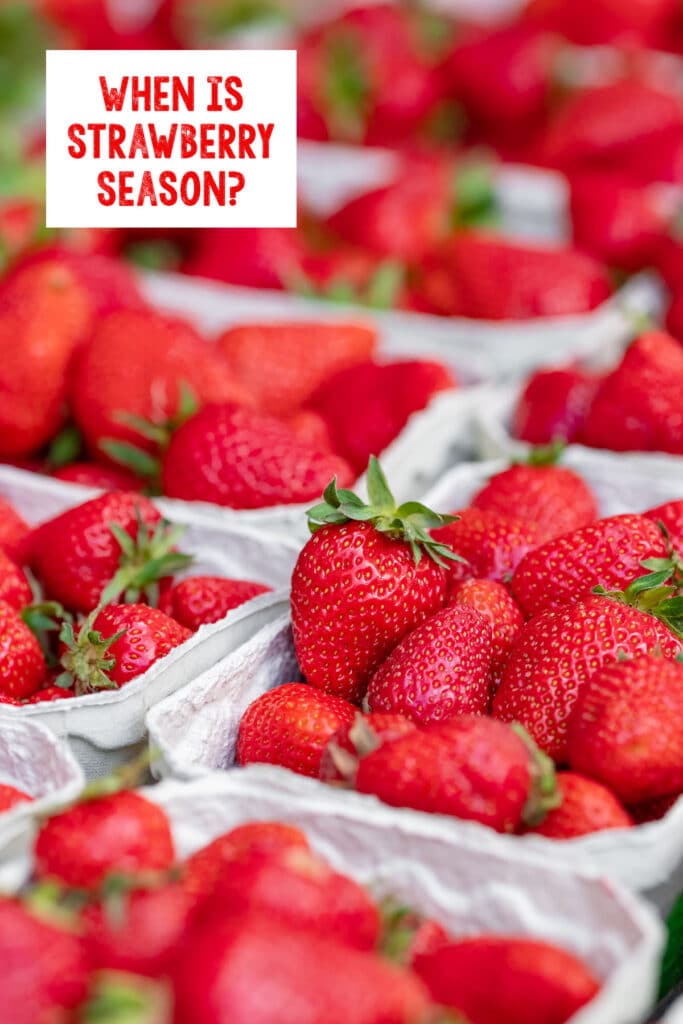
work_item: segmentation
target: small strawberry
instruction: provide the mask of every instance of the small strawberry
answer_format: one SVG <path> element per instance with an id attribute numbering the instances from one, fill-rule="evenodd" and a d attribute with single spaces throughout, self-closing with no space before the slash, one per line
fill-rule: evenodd
<path id="1" fill-rule="evenodd" d="M 487 619 L 492 629 L 493 652 L 491 675 L 494 686 L 498 684 L 510 653 L 520 633 L 524 623 L 524 616 L 518 604 L 503 584 L 494 581 L 473 578 L 462 582 L 456 586 L 449 600 L 450 604 L 470 606 Z"/>
<path id="2" fill-rule="evenodd" d="M 371 752 L 384 742 L 395 739 L 414 731 L 416 727 L 415 723 L 402 715 L 393 713 L 375 712 L 364 714 L 357 712 L 352 722 L 341 725 L 330 738 L 323 752 L 321 760 L 319 777 L 322 781 L 331 782 L 346 781 L 354 776 L 358 759 Z"/>
<path id="3" fill-rule="evenodd" d="M 20 568 L 0 549 L 0 600 L 18 612 L 33 601 L 33 595 L 29 582 Z"/>
<path id="4" fill-rule="evenodd" d="M 0 813 L 4 813 L 19 804 L 33 801 L 33 797 L 21 790 L 9 784 L 0 784 Z"/>
<path id="5" fill-rule="evenodd" d="M 34 848 L 34 867 L 37 878 L 55 881 L 72 888 L 92 890 L 98 888 L 109 874 L 115 873 L 128 875 L 141 872 L 164 871 L 171 867 L 175 859 L 174 845 L 167 816 L 159 807 L 133 791 L 121 790 L 112 794 L 81 799 L 78 803 L 51 816 L 40 826 Z M 83 843 L 83 835 L 88 835 L 88 844 Z"/>
<path id="6" fill-rule="evenodd" d="M 371 454 L 380 454 L 399 434 L 413 414 L 425 408 L 439 392 L 457 387 L 457 382 L 450 370 L 440 363 L 423 360 L 408 360 L 382 364 L 367 361 L 343 369 L 324 380 L 309 401 L 309 406 L 323 417 L 328 425 L 334 450 L 347 460 L 358 474 L 363 472 Z"/>
<path id="7" fill-rule="evenodd" d="M 360 792 L 372 794 L 387 804 L 476 821 L 500 832 L 517 831 L 523 822 L 536 823 L 557 801 L 551 763 L 533 745 L 525 734 L 487 717 L 462 715 L 384 743 L 359 761 L 354 786 Z"/>
<path id="8" fill-rule="evenodd" d="M 13 608 L 0 600 L 0 691 L 4 697 L 14 700 L 29 697 L 39 689 L 46 679 L 47 666 L 38 641 Z"/>
<path id="9" fill-rule="evenodd" d="M 377 459 L 371 458 L 367 478 L 369 504 L 365 505 L 353 492 L 337 489 L 335 481 L 325 489 L 323 503 L 310 510 L 309 521 L 313 534 L 299 555 L 293 574 L 291 598 L 294 643 L 299 665 L 310 684 L 359 703 L 375 669 L 406 634 L 443 607 L 446 597 L 446 561 L 458 557 L 429 536 L 427 531 L 448 521 L 414 501 L 397 506 Z"/>
<path id="10" fill-rule="evenodd" d="M 337 474 L 344 483 L 351 482 L 353 474 L 344 461 L 301 440 L 281 422 L 262 413 L 232 404 L 206 406 L 176 431 L 163 457 L 162 472 L 163 490 L 168 496 L 190 501 L 202 501 L 242 509 L 249 509 L 305 502 L 317 496 L 331 476 Z"/>
<path id="11" fill-rule="evenodd" d="M 274 416 L 285 416 L 300 408 L 323 380 L 345 367 L 372 358 L 377 343 L 376 332 L 372 327 L 357 323 L 319 323 L 312 322 L 254 323 L 229 328 L 218 338 L 217 345 L 233 376 L 253 398 L 256 407 Z"/>
<path id="12" fill-rule="evenodd" d="M 608 829 L 632 827 L 634 823 L 632 818 L 611 790 L 586 776 L 567 771 L 557 773 L 556 779 L 557 789 L 561 796 L 561 804 L 547 814 L 542 823 L 529 830 L 530 834 L 535 834 L 559 840 L 570 839 Z"/>
<path id="13" fill-rule="evenodd" d="M 298 773 L 318 777 L 322 753 L 329 739 L 341 725 L 353 722 L 356 708 L 340 697 L 331 695 L 305 684 L 288 683 L 258 697 L 246 710 L 240 722 L 237 749 L 237 761 L 241 765 L 257 762 L 280 765 Z"/>
<path id="14" fill-rule="evenodd" d="M 513 415 L 512 436 L 535 445 L 544 445 L 560 441 L 568 443 L 575 441 L 581 432 L 588 414 L 589 407 L 598 386 L 598 379 L 576 368 L 540 369 L 530 376 L 521 394 Z"/>
<path id="15" fill-rule="evenodd" d="M 87 614 L 103 600 L 114 600 L 121 596 L 130 601 L 146 598 L 153 603 L 158 599 L 159 582 L 188 565 L 192 559 L 173 550 L 183 529 L 170 527 L 150 500 L 135 493 L 109 492 L 68 510 L 38 527 L 31 538 L 31 560 L 33 568 L 49 595 L 71 610 Z"/>
<path id="16" fill-rule="evenodd" d="M 598 516 L 597 502 L 591 490 L 581 477 L 572 470 L 558 465 L 538 463 L 533 461 L 529 464 L 517 464 L 493 476 L 481 491 L 476 494 L 471 503 L 474 507 L 514 517 L 526 522 L 532 522 L 539 532 L 541 543 L 577 529 L 595 521 Z"/>
<path id="17" fill-rule="evenodd" d="M 401 714 L 420 724 L 440 721 L 462 714 L 486 714 L 489 708 L 492 686 L 492 629 L 486 618 L 473 608 L 462 605 L 453 605 L 436 613 L 405 636 L 370 678 L 365 699 L 370 710 Z"/>
<path id="18" fill-rule="evenodd" d="M 56 685 L 51 685 L 42 687 L 24 701 L 25 704 L 38 704 L 44 702 L 50 702 L 74 697 L 76 695 L 74 691 L 69 689 L 65 689 Z"/>
<path id="19" fill-rule="evenodd" d="M 538 1024 L 565 1024 L 599 993 L 600 982 L 584 963 L 572 954 L 551 944 L 521 937 L 496 935 L 461 939 L 415 961 L 414 970 L 425 983 L 434 1001 L 459 1012 L 477 1024 L 527 1024 L 532 1020 Z"/>
<path id="20" fill-rule="evenodd" d="M 582 688 L 569 724 L 568 743 L 569 760 L 572 768 L 610 787 L 625 804 L 635 804 L 683 791 L 683 763 L 680 755 L 683 745 L 683 665 L 655 654 L 606 666 L 592 676 Z"/>
<path id="21" fill-rule="evenodd" d="M 0 550 L 19 564 L 22 562 L 26 540 L 30 531 L 29 525 L 6 499 L 0 497 Z"/>
<path id="22" fill-rule="evenodd" d="M 195 631 L 205 624 L 216 622 L 225 617 L 229 611 L 264 593 L 269 592 L 271 588 L 259 583 L 251 581 L 208 576 L 188 577 L 177 583 L 161 597 L 159 606 L 161 610 L 188 629 Z"/>
<path id="23" fill-rule="evenodd" d="M 58 678 L 57 685 L 73 689 L 77 695 L 121 687 L 141 675 L 155 663 L 191 637 L 191 631 L 157 609 L 142 604 L 112 605 L 93 611 L 80 628 L 77 636 L 69 622 L 62 627 L 61 638 L 64 648 L 61 654 L 61 665 L 64 670 Z"/>
<path id="24" fill-rule="evenodd" d="M 51 476 L 62 481 L 107 491 L 116 490 L 134 492 L 140 490 L 142 485 L 140 478 L 122 467 L 108 466 L 96 463 L 82 462 L 74 462 L 51 471 Z"/>

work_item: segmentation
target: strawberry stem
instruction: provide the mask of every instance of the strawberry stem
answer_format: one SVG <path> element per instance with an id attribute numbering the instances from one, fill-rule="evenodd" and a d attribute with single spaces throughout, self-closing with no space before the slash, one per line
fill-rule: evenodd
<path id="1" fill-rule="evenodd" d="M 153 530 L 142 518 L 137 507 L 137 535 L 135 539 L 118 524 L 110 523 L 110 528 L 121 549 L 119 568 L 109 584 L 103 589 L 100 599 L 101 604 L 111 603 L 123 595 L 123 603 L 137 603 L 143 596 L 151 606 L 157 606 L 159 594 L 159 581 L 190 565 L 194 557 L 174 550 L 184 531 L 183 526 L 173 526 L 163 518 Z"/>

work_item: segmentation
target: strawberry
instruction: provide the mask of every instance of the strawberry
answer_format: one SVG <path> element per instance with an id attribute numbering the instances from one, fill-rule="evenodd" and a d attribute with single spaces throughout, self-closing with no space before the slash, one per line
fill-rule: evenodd
<path id="1" fill-rule="evenodd" d="M 284 418 L 283 422 L 298 438 L 307 442 L 323 452 L 332 454 L 334 450 L 331 440 L 328 426 L 324 419 L 317 413 L 307 409 L 302 409 Z"/>
<path id="2" fill-rule="evenodd" d="M 590 311 L 609 298 L 612 288 L 606 269 L 590 256 L 570 247 L 553 247 L 517 241 L 469 230 L 455 235 L 425 259 L 419 275 L 417 287 L 428 309 L 435 314 L 493 320 L 520 320 L 573 315 Z"/>
<path id="3" fill-rule="evenodd" d="M 534 445 L 543 445 L 561 441 L 568 443 L 575 441 L 583 428 L 590 405 L 598 385 L 599 380 L 576 368 L 540 369 L 530 376 L 519 398 L 513 415 L 512 428 L 513 436 Z"/>
<path id="4" fill-rule="evenodd" d="M 77 695 L 121 687 L 141 675 L 156 662 L 190 638 L 192 632 L 157 609 L 140 604 L 119 605 L 113 604 L 95 610 L 84 622 L 76 636 L 69 622 L 63 626 L 61 636 L 64 649 L 61 654 L 61 664 L 64 671 L 58 678 L 57 685 L 72 688 Z"/>
<path id="5" fill-rule="evenodd" d="M 175 853 L 169 823 L 163 810 L 136 792 L 121 790 L 112 794 L 86 799 L 51 816 L 40 827 L 34 845 L 34 870 L 38 879 L 48 879 L 72 888 L 92 890 L 98 888 L 108 875 L 167 870 L 174 863 Z M 82 836 L 88 834 L 88 844 L 83 844 Z"/>
<path id="6" fill-rule="evenodd" d="M 515 832 L 524 821 L 530 823 L 541 820 L 546 811 L 557 804 L 551 763 L 522 735 L 514 729 L 487 717 L 464 715 L 455 717 L 385 743 L 359 760 L 354 787 L 360 792 L 373 794 L 387 804 L 476 821 L 500 832 Z"/>
<path id="7" fill-rule="evenodd" d="M 654 522 L 664 527 L 670 543 L 674 550 L 683 551 L 683 500 L 673 500 L 646 511 L 642 514 Z"/>
<path id="8" fill-rule="evenodd" d="M 195 631 L 205 624 L 216 622 L 224 618 L 228 612 L 261 594 L 269 592 L 271 588 L 257 582 L 208 576 L 198 576 L 184 579 L 176 584 L 164 594 L 160 602 L 160 609 L 189 630 Z"/>
<path id="9" fill-rule="evenodd" d="M 74 691 L 55 685 L 51 685 L 42 687 L 24 701 L 25 704 L 38 704 L 44 702 L 50 702 L 70 698 L 76 696 Z"/>
<path id="10" fill-rule="evenodd" d="M 512 652 L 493 702 L 493 716 L 507 722 L 520 722 L 544 751 L 560 764 L 567 761 L 567 729 L 580 689 L 595 672 L 624 655 L 633 657 L 659 648 L 668 657 L 674 657 L 681 649 L 681 642 L 665 624 L 646 612 L 604 596 L 592 595 L 575 603 L 544 611 L 526 624 Z"/>
<path id="11" fill-rule="evenodd" d="M 436 613 L 403 638 L 370 678 L 365 700 L 371 710 L 402 714 L 420 724 L 441 721 L 460 714 L 487 714 L 489 707 L 492 684 L 492 629 L 486 618 L 473 608 L 462 605 L 453 605 Z"/>
<path id="12" fill-rule="evenodd" d="M 159 582 L 189 564 L 189 558 L 173 550 L 180 533 L 163 520 L 153 503 L 141 495 L 122 492 L 109 492 L 68 510 L 38 527 L 31 540 L 32 567 L 50 595 L 71 610 L 88 613 L 103 600 L 114 600 L 121 595 L 131 601 L 145 597 L 153 603 L 157 600 Z"/>
<path id="13" fill-rule="evenodd" d="M 666 314 L 665 325 L 668 333 L 672 335 L 678 342 L 683 342 L 683 290 L 677 289 L 674 294 Z"/>
<path id="14" fill-rule="evenodd" d="M 34 798 L 23 791 L 9 784 L 0 784 L 0 813 L 7 811 L 21 803 L 31 802 Z"/>
<path id="15" fill-rule="evenodd" d="M 14 1024 L 38 1024 L 69 1019 L 69 1011 L 75 1011 L 87 994 L 88 972 L 82 945 L 77 935 L 51 924 L 29 911 L 17 900 L 4 897 L 0 900 L 0 982 L 3 992 L 3 1016 Z"/>
<path id="16" fill-rule="evenodd" d="M 531 0 L 525 11 L 525 15 L 530 21 L 542 24 L 580 45 L 587 46 L 614 43 L 641 43 L 647 46 L 663 48 L 670 37 L 671 23 L 676 11 L 676 0 L 628 0 L 578 0 L 570 5 L 563 0 Z"/>
<path id="17" fill-rule="evenodd" d="M 47 669 L 44 657 L 37 639 L 10 605 L 0 600 L 0 690 L 3 696 L 14 700 L 29 697 L 38 690 L 45 680 Z"/>
<path id="18" fill-rule="evenodd" d="M 240 721 L 237 748 L 237 761 L 241 765 L 257 762 L 277 764 L 304 775 L 318 777 L 322 753 L 329 739 L 341 725 L 353 722 L 355 708 L 346 700 L 301 683 L 288 683 L 259 697 L 247 708 Z"/>
<path id="19" fill-rule="evenodd" d="M 275 416 L 285 416 L 297 410 L 311 395 L 322 381 L 342 368 L 372 358 L 377 342 L 376 332 L 373 327 L 354 323 L 317 323 L 313 322 L 250 324 L 230 328 L 218 337 L 217 344 L 233 376 L 253 398 L 256 407 Z"/>
<path id="20" fill-rule="evenodd" d="M 517 603 L 503 584 L 490 580 L 472 578 L 462 582 L 455 587 L 449 600 L 449 604 L 471 607 L 481 614 L 489 623 L 492 631 L 493 653 L 491 668 L 491 678 L 494 686 L 498 684 L 512 648 L 523 626 L 524 617 Z"/>
<path id="21" fill-rule="evenodd" d="M 0 496 L 0 550 L 17 562 L 21 562 L 26 539 L 29 533 L 29 526 L 9 502 Z"/>
<path id="22" fill-rule="evenodd" d="M 319 494 L 326 481 L 337 473 L 344 483 L 351 482 L 352 472 L 342 459 L 319 450 L 296 437 L 283 423 L 264 414 L 232 404 L 206 406 L 176 431 L 163 457 L 162 476 L 164 493 L 171 497 L 192 501 L 203 501 L 240 509 L 249 509 L 309 501 Z"/>
<path id="23" fill-rule="evenodd" d="M 564 1024 L 597 995 L 600 989 L 600 982 L 584 963 L 572 954 L 554 945 L 522 937 L 497 935 L 461 939 L 416 960 L 414 968 L 436 1002 L 460 1012 L 476 1024 L 527 1024 L 532 1020 L 537 1024 Z"/>
<path id="24" fill-rule="evenodd" d="M 629 808 L 631 814 L 636 824 L 643 824 L 652 821 L 657 821 L 664 817 L 668 812 L 678 801 L 681 795 L 680 793 L 676 793 L 650 801 L 646 801 L 642 803 L 634 805 Z"/>
<path id="25" fill-rule="evenodd" d="M 337 303 L 365 306 L 375 310 L 385 310 L 400 308 L 405 292 L 405 268 L 402 263 L 393 259 L 382 259 L 370 251 L 336 241 L 322 249 L 312 249 L 303 255 L 298 266 L 286 284 L 289 289 L 308 298 L 321 298 Z"/>
<path id="26" fill-rule="evenodd" d="M 334 481 L 325 490 L 322 503 L 309 511 L 309 523 L 313 533 L 299 555 L 292 576 L 291 604 L 294 644 L 298 662 L 307 680 L 317 688 L 360 702 L 373 672 L 405 635 L 444 606 L 446 593 L 445 559 L 454 560 L 454 554 L 429 536 L 427 530 L 448 521 L 413 501 L 397 507 L 378 461 L 371 457 L 367 478 L 369 504 L 365 505 L 352 491 L 338 490 Z"/>
<path id="27" fill-rule="evenodd" d="M 534 525 L 491 511 L 471 508 L 455 513 L 456 520 L 442 528 L 432 531 L 433 538 L 450 547 L 467 561 L 453 564 L 448 575 L 449 597 L 453 595 L 457 586 L 465 579 L 476 578 L 505 582 L 512 574 L 523 557 L 541 543 L 541 535 Z"/>
<path id="28" fill-rule="evenodd" d="M 347 460 L 358 474 L 363 472 L 371 454 L 380 454 L 399 434 L 412 414 L 424 409 L 438 392 L 456 387 L 458 383 L 450 370 L 440 363 L 423 360 L 414 360 L 381 364 L 370 362 L 360 363 L 339 371 L 326 379 L 311 397 L 309 405 L 323 417 L 328 425 L 334 450 Z M 351 407 L 355 415 L 348 415 Z"/>
<path id="29" fill-rule="evenodd" d="M 526 554 L 515 570 L 511 585 L 514 596 L 528 617 L 580 600 L 598 585 L 610 590 L 617 590 L 625 586 L 642 573 L 641 566 L 649 558 L 667 558 L 667 545 L 659 528 L 643 515 L 624 514 L 606 518 L 549 541 Z"/>
<path id="30" fill-rule="evenodd" d="M 419 981 L 405 971 L 386 962 L 377 955 L 350 948 L 329 938 L 274 923 L 266 916 L 252 914 L 245 917 L 231 917 L 187 936 L 173 976 L 177 1024 L 272 1024 L 276 1019 L 279 1024 L 415 1024 L 425 1018 L 430 1004 Z M 302 984 L 302 968 L 306 964 L 305 980 Z"/>
<path id="31" fill-rule="evenodd" d="M 683 766 L 680 755 L 683 745 L 683 664 L 666 660 L 657 654 L 605 666 L 592 676 L 582 689 L 569 724 L 568 743 L 569 760 L 572 768 L 608 786 L 627 804 L 635 804 L 683 791 Z"/>
<path id="32" fill-rule="evenodd" d="M 517 464 L 493 476 L 485 486 L 476 494 L 471 503 L 474 507 L 517 518 L 524 522 L 532 522 L 539 532 L 539 541 L 544 542 L 594 522 L 599 515 L 595 496 L 581 477 L 571 469 L 556 465 L 532 464 Z"/>
<path id="33" fill-rule="evenodd" d="M 140 490 L 142 485 L 140 478 L 133 473 L 121 467 L 111 466 L 87 462 L 74 462 L 52 471 L 50 475 L 56 479 L 82 486 L 110 491 L 117 490 L 132 492 Z"/>
<path id="34" fill-rule="evenodd" d="M 0 601 L 7 604 L 17 612 L 32 602 L 33 596 L 28 580 L 20 568 L 0 549 Z"/>
<path id="35" fill-rule="evenodd" d="M 358 883 L 334 871 L 318 857 L 299 846 L 269 852 L 249 850 L 244 856 L 234 858 L 218 880 L 211 901 L 209 913 L 213 915 L 258 913 L 266 916 L 274 923 L 296 928 L 324 937 L 333 935 L 336 942 L 362 950 L 371 951 L 378 942 L 380 930 L 380 915 L 373 901 Z"/>
<path id="36" fill-rule="evenodd" d="M 559 840 L 570 839 L 608 829 L 632 827 L 634 823 L 632 818 L 610 789 L 587 777 L 573 772 L 565 771 L 557 773 L 556 780 L 557 788 L 561 796 L 561 805 L 550 811 L 541 824 L 528 831 L 532 833 Z"/>
<path id="37" fill-rule="evenodd" d="M 414 731 L 416 727 L 415 723 L 402 715 L 393 713 L 375 712 L 364 714 L 357 712 L 352 722 L 341 725 L 330 738 L 322 754 L 319 777 L 324 781 L 333 782 L 344 781 L 354 776 L 358 759 L 375 749 L 383 742 L 395 739 Z"/>
<path id="38" fill-rule="evenodd" d="M 122 458 L 121 448 L 112 449 L 111 441 L 136 445 L 154 453 L 156 447 L 151 432 L 143 426 L 145 421 L 163 431 L 167 424 L 183 412 L 184 396 L 189 394 L 198 405 L 214 401 L 248 401 L 248 396 L 216 352 L 186 323 L 148 311 L 119 311 L 102 318 L 89 342 L 79 355 L 72 390 L 73 415 L 93 456 Z M 116 361 L 111 358 L 112 350 L 117 352 Z"/>
<path id="39" fill-rule="evenodd" d="M 183 269 L 189 274 L 228 282 L 232 284 L 263 289 L 281 289 L 296 277 L 304 250 L 302 239 L 296 229 L 280 228 L 229 228 L 201 232 L 198 250 L 188 261 Z"/>

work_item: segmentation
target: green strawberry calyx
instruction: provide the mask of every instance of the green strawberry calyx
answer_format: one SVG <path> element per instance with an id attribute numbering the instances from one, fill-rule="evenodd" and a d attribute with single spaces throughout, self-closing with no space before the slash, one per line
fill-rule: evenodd
<path id="1" fill-rule="evenodd" d="M 655 617 L 665 624 L 678 638 L 683 639 L 683 566 L 679 555 L 673 553 L 671 559 L 653 558 L 640 563 L 650 572 L 637 578 L 624 589 L 610 591 L 600 585 L 592 589 L 594 594 L 630 606 Z"/>
<path id="2" fill-rule="evenodd" d="M 85 620 L 76 635 L 72 622 L 65 622 L 62 627 L 59 638 L 65 649 L 59 661 L 64 671 L 55 679 L 55 685 L 67 689 L 73 689 L 78 696 L 106 689 L 117 689 L 117 684 L 110 678 L 109 674 L 116 664 L 116 660 L 110 653 L 110 647 L 126 633 L 125 629 L 105 638 L 101 633 L 93 628 L 94 622 L 101 609 L 99 606 Z"/>
<path id="3" fill-rule="evenodd" d="M 522 814 L 523 821 L 528 826 L 533 828 L 541 824 L 550 811 L 560 806 L 562 801 L 562 796 L 556 785 L 555 767 L 552 759 L 540 750 L 524 727 L 515 721 L 510 727 L 522 741 L 529 752 L 531 782 L 528 798 Z"/>
<path id="4" fill-rule="evenodd" d="M 82 1011 L 82 1024 L 162 1024 L 170 1018 L 172 1002 L 170 988 L 166 982 L 153 980 L 114 971 L 105 971 L 98 974 L 94 988 Z"/>
<path id="5" fill-rule="evenodd" d="M 174 526 L 163 518 L 153 529 L 144 521 L 137 507 L 137 534 L 135 539 L 117 523 L 109 523 L 110 528 L 121 549 L 119 568 L 102 592 L 99 603 L 107 604 L 121 598 L 123 603 L 137 603 L 142 597 L 151 605 L 157 607 L 159 596 L 159 581 L 190 565 L 194 557 L 174 549 L 185 531 L 183 526 Z"/>
<path id="6" fill-rule="evenodd" d="M 449 561 L 466 561 L 448 546 L 435 540 L 428 531 L 456 522 L 457 517 L 435 513 L 420 502 L 410 501 L 397 506 L 379 462 L 375 456 L 371 456 L 367 472 L 367 488 L 369 499 L 367 503 L 350 490 L 337 488 L 336 477 L 323 492 L 323 501 L 307 512 L 309 528 L 312 534 L 324 526 L 345 524 L 349 522 L 368 522 L 379 532 L 393 539 L 404 541 L 410 546 L 416 566 L 424 553 L 440 566 L 446 568 Z"/>

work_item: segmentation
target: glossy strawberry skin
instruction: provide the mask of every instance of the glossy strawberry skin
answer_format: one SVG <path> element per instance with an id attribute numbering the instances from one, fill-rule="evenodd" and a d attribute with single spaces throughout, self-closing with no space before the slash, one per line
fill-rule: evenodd
<path id="1" fill-rule="evenodd" d="M 19 564 L 22 560 L 27 537 L 30 529 L 28 525 L 8 501 L 0 497 L 0 550 Z"/>
<path id="2" fill-rule="evenodd" d="M 268 416 L 230 404 L 207 406 L 183 425 L 174 435 L 164 456 L 162 470 L 164 494 L 190 501 L 203 501 L 240 509 L 249 509 L 311 501 L 319 495 L 332 477 L 336 476 L 341 484 L 352 483 L 353 473 L 343 460 L 313 447 L 297 438 L 283 423 Z"/>
<path id="3" fill-rule="evenodd" d="M 355 787 L 359 792 L 370 793 L 391 805 L 477 821 L 500 832 L 512 832 L 518 830 L 531 785 L 530 758 L 525 742 L 509 728 L 490 718 L 465 715 L 457 717 L 386 743 L 359 761 Z"/>
<path id="4" fill-rule="evenodd" d="M 512 652 L 493 702 L 493 716 L 507 722 L 518 722 L 524 726 L 539 746 L 559 764 L 567 762 L 567 730 L 581 687 L 602 667 L 617 661 L 621 653 L 633 656 L 660 648 L 666 657 L 674 657 L 681 649 L 681 643 L 664 624 L 643 612 L 599 596 L 590 596 L 575 604 L 545 611 L 526 624 Z"/>
<path id="5" fill-rule="evenodd" d="M 241 719 L 237 747 L 237 760 L 240 765 L 256 762 L 262 762 L 280 765 L 298 773 L 318 777 L 323 750 L 331 736 L 341 725 L 352 722 L 356 709 L 341 697 L 328 694 L 306 684 L 290 683 L 263 694 L 248 707 Z"/>
<path id="6" fill-rule="evenodd" d="M 146 525 L 153 527 L 161 521 L 161 515 L 151 501 L 143 496 L 126 492 L 108 492 L 67 511 L 43 524 L 34 532 L 31 544 L 32 566 L 50 597 L 59 601 L 67 608 L 87 614 L 98 605 L 103 590 L 115 574 L 122 554 L 120 545 L 111 530 L 111 523 L 119 525 L 133 538 L 138 534 L 138 514 Z"/>
<path id="7" fill-rule="evenodd" d="M 115 794 L 79 803 L 50 817 L 39 829 L 34 848 L 35 872 L 38 878 L 57 880 L 69 887 L 80 889 L 93 889 L 100 885 L 107 875 L 114 873 L 125 874 L 147 871 L 164 871 L 172 866 L 175 854 L 169 823 L 164 812 L 154 804 L 132 791 L 122 791 Z M 84 834 L 89 836 L 87 847 L 81 842 Z"/>
<path id="8" fill-rule="evenodd" d="M 656 655 L 651 655 L 605 667 L 591 677 L 582 689 L 569 725 L 568 743 L 569 759 L 573 768 L 607 785 L 627 804 L 635 804 L 683 791 L 683 665 Z"/>
<path id="9" fill-rule="evenodd" d="M 666 530 L 671 543 L 676 550 L 683 553 L 683 500 L 675 500 L 655 507 L 642 514 L 657 524 L 661 522 Z"/>
<path id="10" fill-rule="evenodd" d="M 541 543 L 545 541 L 577 529 L 594 521 L 598 516 L 597 502 L 589 487 L 578 474 L 565 467 L 555 465 L 539 466 L 516 464 L 492 477 L 472 500 L 471 504 L 475 507 L 518 518 L 524 522 L 531 522 L 539 529 Z"/>
<path id="11" fill-rule="evenodd" d="M 33 798 L 21 790 L 13 786 L 6 784 L 0 784 L 0 812 L 4 812 L 21 803 L 30 802 Z"/>
<path id="12" fill-rule="evenodd" d="M 420 724 L 442 721 L 460 714 L 487 714 L 491 697 L 493 648 L 491 627 L 487 620 L 473 608 L 464 606 L 450 606 L 430 617 L 404 638 L 381 664 L 369 681 L 366 698 L 370 710 L 401 714 Z"/>
<path id="13" fill-rule="evenodd" d="M 415 960 L 414 970 L 427 986 L 433 999 L 443 1005 L 459 1011 L 478 1024 L 526 1024 L 531 1019 L 540 1024 L 564 1024 L 599 992 L 600 983 L 583 963 L 567 951 L 543 942 L 516 937 L 482 936 L 464 939 L 441 948 L 432 954 Z"/>
<path id="14" fill-rule="evenodd" d="M 0 600 L 0 688 L 3 695 L 14 700 L 29 697 L 39 689 L 45 680 L 47 673 L 47 668 L 44 657 L 37 639 L 17 614 L 14 609 L 4 602 Z"/>
<path id="15" fill-rule="evenodd" d="M 490 580 L 470 579 L 461 583 L 456 587 L 450 600 L 450 604 L 470 606 L 486 618 L 492 629 L 493 652 L 491 675 L 494 686 L 498 684 L 512 648 L 524 624 L 524 616 L 519 606 L 508 590 L 503 584 Z"/>
<path id="16" fill-rule="evenodd" d="M 363 523 L 347 523 L 340 526 L 326 526 L 316 531 L 303 548 L 293 572 L 291 601 L 294 644 L 299 664 L 309 684 L 360 703 L 372 673 L 405 635 L 444 605 L 446 597 L 446 572 L 430 558 L 423 556 L 416 566 L 409 544 L 380 533 L 371 525 Z"/>
<path id="17" fill-rule="evenodd" d="M 556 779 L 557 787 L 562 799 L 561 805 L 548 813 L 541 824 L 529 830 L 530 834 L 540 835 L 550 838 L 560 840 L 570 839 L 608 829 L 633 827 L 634 822 L 630 815 L 611 790 L 587 777 L 570 771 L 557 773 Z"/>
<path id="18" fill-rule="evenodd" d="M 512 579 L 512 592 L 527 616 L 580 600 L 599 584 L 609 590 L 620 590 L 645 573 L 641 563 L 650 557 L 665 558 L 667 553 L 663 535 L 656 525 L 641 515 L 624 514 L 603 519 L 543 544 L 525 556 L 518 565 Z"/>
<path id="19" fill-rule="evenodd" d="M 114 660 L 115 664 L 106 674 L 117 687 L 121 687 L 142 674 L 156 662 L 165 657 L 175 648 L 190 638 L 191 631 L 157 609 L 140 604 L 125 605 L 106 605 L 95 618 L 91 628 L 105 639 L 125 630 L 122 636 L 107 648 L 107 657 Z"/>
<path id="20" fill-rule="evenodd" d="M 578 369 L 569 367 L 540 370 L 530 376 L 519 399 L 513 416 L 512 431 L 514 437 L 535 445 L 549 444 L 559 439 L 569 443 L 577 439 L 583 427 L 592 400 L 598 385 L 598 380 Z"/>
<path id="21" fill-rule="evenodd" d="M 27 579 L 21 569 L 0 549 L 0 600 L 11 606 L 15 611 L 20 612 L 22 608 L 31 603 L 33 599 L 31 588 Z"/>
<path id="22" fill-rule="evenodd" d="M 232 610 L 259 595 L 272 590 L 265 585 L 251 581 L 205 576 L 187 578 L 175 584 L 160 601 L 159 608 L 189 630 L 195 631 L 203 625 L 219 621 Z"/>
<path id="23" fill-rule="evenodd" d="M 354 729 L 357 729 L 359 718 L 369 731 L 371 743 L 379 745 L 384 742 L 390 741 L 412 732 L 416 729 L 415 723 L 401 714 L 380 712 L 357 713 L 353 722 L 341 726 L 330 738 L 321 758 L 319 777 L 323 782 L 343 781 L 345 778 L 336 765 L 332 747 L 337 748 L 350 754 L 355 758 L 364 756 L 369 751 L 362 749 L 362 741 L 366 736 L 365 730 L 360 738 L 361 746 L 356 740 Z"/>

